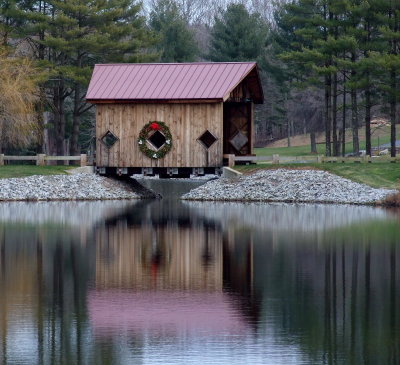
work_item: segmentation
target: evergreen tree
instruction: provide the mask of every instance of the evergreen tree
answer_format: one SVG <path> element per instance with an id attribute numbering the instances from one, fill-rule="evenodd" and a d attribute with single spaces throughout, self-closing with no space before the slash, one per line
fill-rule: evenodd
<path id="1" fill-rule="evenodd" d="M 331 155 L 332 102 L 332 75 L 337 71 L 332 63 L 335 47 L 334 48 L 335 40 L 332 34 L 333 25 L 332 22 L 333 16 L 331 8 L 329 8 L 327 0 L 298 0 L 300 1 L 288 4 L 286 8 L 288 16 L 294 24 L 294 31 L 297 36 L 297 41 L 293 46 L 282 55 L 285 61 L 302 66 L 307 76 L 301 86 L 315 84 L 324 89 L 325 99 L 325 114 L 324 118 L 325 126 L 326 154 L 327 156 Z"/>
<path id="2" fill-rule="evenodd" d="M 213 61 L 242 61 L 257 60 L 265 53 L 265 45 L 268 29 L 266 24 L 259 14 L 250 14 L 243 4 L 231 4 L 220 15 L 215 18 L 215 22 L 211 34 L 211 43 L 208 58 Z"/>
<path id="3" fill-rule="evenodd" d="M 31 27 L 27 28 L 41 64 L 48 70 L 50 76 L 46 86 L 50 109 L 52 113 L 57 149 L 57 154 L 64 154 L 64 141 L 67 133 L 66 122 L 67 105 L 66 100 L 71 98 L 72 112 L 70 147 L 70 154 L 79 154 L 78 140 L 80 127 L 80 117 L 92 106 L 85 103 L 85 91 L 91 75 L 92 66 L 96 63 L 118 61 L 126 61 L 135 62 L 149 58 L 143 50 L 154 42 L 152 36 L 146 29 L 144 17 L 140 15 L 141 5 L 132 4 L 130 0 L 97 0 L 90 2 L 79 0 L 71 0 L 65 1 L 54 0 L 47 2 L 39 1 L 35 6 L 36 12 L 26 11 L 26 18 L 31 22 Z"/>
<path id="4" fill-rule="evenodd" d="M 0 35 L 1 39 L 0 43 L 2 47 L 10 46 L 10 38 L 16 37 L 18 33 L 18 29 L 24 24 L 23 10 L 29 7 L 31 2 L 28 0 L 0 0 Z"/>
<path id="5" fill-rule="evenodd" d="M 149 23 L 152 30 L 153 30 L 158 34 L 159 40 L 157 45 L 157 49 L 160 54 L 160 60 L 163 62 L 187 62 L 194 61 L 198 53 L 198 49 L 194 39 L 193 34 L 175 2 L 171 0 L 158 0 L 154 5 L 150 15 L 150 19 Z"/>
<path id="6" fill-rule="evenodd" d="M 378 0 L 371 0 L 361 3 L 359 7 L 360 11 L 360 25 L 357 36 L 359 48 L 362 58 L 359 59 L 357 66 L 359 71 L 358 86 L 364 93 L 365 117 L 366 154 L 372 156 L 371 131 L 371 118 L 373 105 L 378 102 L 379 92 L 377 86 L 380 74 L 379 66 L 371 55 L 375 52 L 381 52 L 384 46 L 379 29 L 381 23 L 379 16 Z"/>
<path id="7" fill-rule="evenodd" d="M 380 10 L 381 10 L 380 15 L 382 22 L 380 29 L 383 41 L 386 42 L 386 47 L 379 55 L 375 55 L 375 60 L 381 67 L 385 74 L 384 81 L 382 84 L 387 99 L 389 103 L 389 112 L 391 128 L 391 156 L 396 157 L 396 131 L 398 102 L 400 95 L 399 87 L 400 65 L 400 4 L 398 1 L 390 0 L 382 0 L 379 5 L 381 5 Z"/>

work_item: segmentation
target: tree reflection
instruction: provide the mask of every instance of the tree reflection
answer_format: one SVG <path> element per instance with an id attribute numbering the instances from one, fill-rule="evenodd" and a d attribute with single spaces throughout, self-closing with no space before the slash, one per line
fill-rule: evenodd
<path id="1" fill-rule="evenodd" d="M 272 224 L 253 227 L 234 215 L 234 205 L 215 205 L 209 210 L 175 202 L 142 201 L 114 209 L 88 227 L 67 225 L 0 223 L 0 322 L 1 358 L 3 363 L 60 364 L 123 364 L 132 359 L 143 361 L 149 346 L 156 346 L 164 340 L 176 343 L 188 341 L 194 337 L 233 338 L 265 346 L 271 338 L 291 349 L 299 348 L 303 362 L 334 364 L 353 363 L 396 364 L 399 354 L 399 317 L 397 311 L 399 283 L 397 238 L 400 232 L 397 220 L 357 220 L 349 226 L 304 229 L 283 226 L 279 220 L 284 208 L 265 205 Z M 258 220 L 263 207 L 248 205 L 246 212 L 248 222 Z M 314 221 L 310 211 L 296 207 L 291 218 L 287 209 L 285 219 L 296 219 L 296 214 L 307 215 L 307 222 Z M 25 351 L 18 339 L 26 337 L 32 325 L 34 329 L 29 349 Z"/>

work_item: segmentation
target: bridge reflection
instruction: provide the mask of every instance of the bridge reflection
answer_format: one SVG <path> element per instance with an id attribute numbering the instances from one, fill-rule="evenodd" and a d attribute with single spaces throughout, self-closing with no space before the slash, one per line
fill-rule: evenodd
<path id="1" fill-rule="evenodd" d="M 280 353 L 283 358 L 273 358 L 276 364 L 303 360 L 307 363 L 342 363 L 349 358 L 356 364 L 366 358 L 372 363 L 394 363 L 400 351 L 399 339 L 400 317 L 398 311 L 400 284 L 398 237 L 400 233 L 397 212 L 365 207 L 295 206 L 290 205 L 183 203 L 172 200 L 126 202 L 46 204 L 10 204 L 0 212 L 0 355 L 3 363 L 50 364 L 72 363 L 91 364 L 120 364 L 145 361 L 147 349 L 171 343 L 182 351 L 200 346 L 208 339 L 216 346 L 229 340 L 230 348 L 240 360 L 242 346 L 250 343 L 254 354 Z"/>

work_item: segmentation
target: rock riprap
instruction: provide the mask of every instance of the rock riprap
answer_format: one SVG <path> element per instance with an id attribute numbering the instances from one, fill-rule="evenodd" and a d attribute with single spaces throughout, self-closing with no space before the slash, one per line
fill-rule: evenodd
<path id="1" fill-rule="evenodd" d="M 210 181 L 182 196 L 182 199 L 191 200 L 247 201 L 293 202 L 343 203 L 358 204 L 373 204 L 398 191 L 395 190 L 378 189 L 346 179 L 330 173 L 318 170 L 300 170 L 276 169 L 274 170 L 262 170 L 250 175 L 245 175 L 235 180 L 221 178 L 217 180 Z"/>
<path id="2" fill-rule="evenodd" d="M 39 200 L 97 200 L 120 199 L 135 199 L 143 197 L 142 193 L 134 191 L 131 187 L 124 183 L 93 174 L 78 174 L 74 175 L 61 175 L 41 176 L 37 175 L 23 178 L 18 178 L 0 179 L 0 201 Z"/>

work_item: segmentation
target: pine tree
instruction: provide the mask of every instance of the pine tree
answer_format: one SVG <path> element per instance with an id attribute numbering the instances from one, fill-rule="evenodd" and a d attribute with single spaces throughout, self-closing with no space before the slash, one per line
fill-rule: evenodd
<path id="1" fill-rule="evenodd" d="M 187 62 L 194 61 L 198 53 L 198 49 L 194 39 L 194 37 L 186 21 L 176 3 L 171 0 L 158 0 L 154 5 L 150 14 L 150 18 L 149 22 L 151 29 L 158 33 L 159 41 L 157 45 L 157 49 L 160 54 L 160 60 L 163 62 Z"/>
<path id="2" fill-rule="evenodd" d="M 295 33 L 296 23 L 292 17 L 292 13 L 282 6 L 277 9 L 275 16 L 276 27 L 272 28 L 267 37 L 266 44 L 267 46 L 266 51 L 260 62 L 260 65 L 263 71 L 267 76 L 267 90 L 273 90 L 267 98 L 269 104 L 271 104 L 271 111 L 268 120 L 269 124 L 274 127 L 280 127 L 287 126 L 288 146 L 290 142 L 291 123 L 288 118 L 288 107 L 286 104 L 291 101 L 292 92 L 302 79 L 305 73 L 301 66 L 293 63 L 289 66 L 279 58 L 279 55 L 290 49 L 297 49 L 299 38 Z"/>
<path id="3" fill-rule="evenodd" d="M 378 88 L 377 86 L 379 77 L 380 69 L 379 65 L 371 55 L 375 52 L 382 50 L 383 44 L 379 29 L 381 22 L 378 16 L 379 12 L 378 1 L 374 0 L 362 2 L 359 7 L 360 21 L 360 25 L 357 36 L 359 48 L 362 57 L 358 62 L 357 66 L 359 73 L 357 82 L 360 89 L 364 92 L 365 116 L 365 127 L 366 149 L 366 154 L 371 156 L 372 152 L 371 135 L 371 128 L 372 108 L 374 104 L 378 102 Z"/>
<path id="4" fill-rule="evenodd" d="M 391 129 L 391 156 L 396 157 L 396 135 L 397 113 L 397 106 L 400 95 L 398 88 L 400 71 L 400 3 L 393 0 L 382 0 L 380 10 L 381 10 L 380 14 L 383 25 L 380 28 L 383 40 L 386 42 L 386 46 L 383 52 L 377 56 L 375 53 L 375 59 L 377 63 L 381 65 L 382 69 L 385 73 L 385 79 L 388 81 L 382 83 L 389 105 L 390 111 L 389 110 Z"/>
<path id="5" fill-rule="evenodd" d="M 66 117 L 67 111 L 66 101 L 72 99 L 72 113 L 70 147 L 70 154 L 79 154 L 78 142 L 81 116 L 90 108 L 85 102 L 85 91 L 91 75 L 92 66 L 96 63 L 127 60 L 134 63 L 149 57 L 142 51 L 153 43 L 153 36 L 145 29 L 145 18 L 140 15 L 141 5 L 132 4 L 130 0 L 97 0 L 90 2 L 79 0 L 71 0 L 65 1 L 55 0 L 47 2 L 39 1 L 35 6 L 36 12 L 26 11 L 26 18 L 31 22 L 31 27 L 27 28 L 42 65 L 48 70 L 50 76 L 46 86 L 46 90 L 50 97 L 48 99 L 53 118 L 57 149 L 57 154 L 64 154 L 64 141 L 66 137 L 67 125 Z"/>
<path id="6" fill-rule="evenodd" d="M 22 9 L 23 9 L 29 6 L 29 1 L 23 0 L 0 0 L 0 31 L 1 41 L 0 43 L 3 48 L 10 46 L 10 39 L 16 36 L 18 29 L 24 22 L 24 18 L 22 15 Z"/>
<path id="7" fill-rule="evenodd" d="M 292 18 L 292 22 L 296 24 L 294 31 L 298 37 L 297 42 L 293 45 L 291 50 L 285 51 L 281 57 L 288 62 L 293 63 L 303 67 L 306 76 L 302 82 L 302 86 L 313 84 L 313 83 L 323 87 L 325 96 L 324 119 L 325 139 L 326 155 L 331 156 L 331 146 L 332 110 L 332 75 L 337 71 L 332 63 L 335 47 L 334 48 L 335 41 L 332 35 L 332 24 L 333 14 L 327 0 L 300 0 L 286 6 L 288 13 Z"/>
<path id="8" fill-rule="evenodd" d="M 250 14 L 243 4 L 231 4 L 220 15 L 215 18 L 215 22 L 211 32 L 211 43 L 208 58 L 213 61 L 242 61 L 257 60 L 262 56 L 265 51 L 265 45 L 268 28 L 264 20 L 257 14 Z"/>

